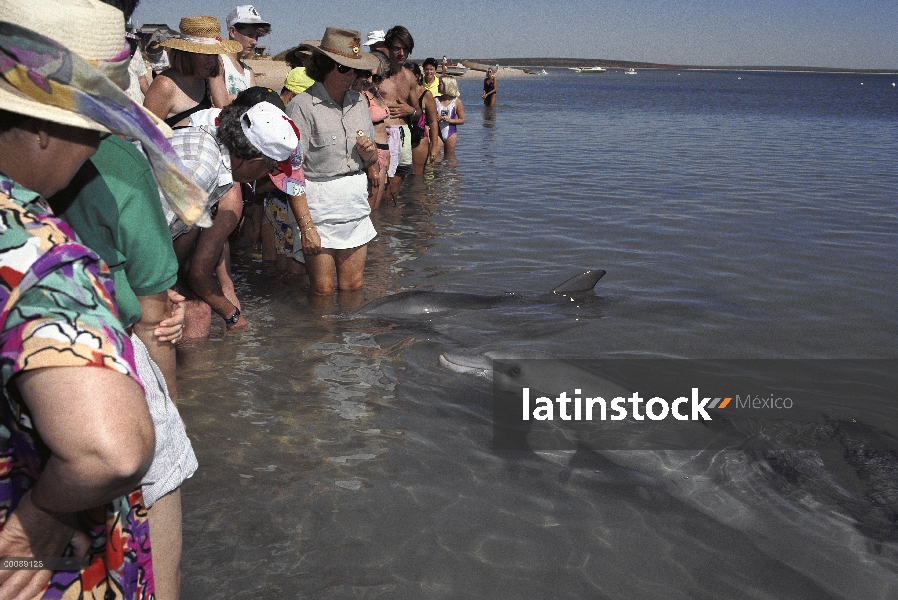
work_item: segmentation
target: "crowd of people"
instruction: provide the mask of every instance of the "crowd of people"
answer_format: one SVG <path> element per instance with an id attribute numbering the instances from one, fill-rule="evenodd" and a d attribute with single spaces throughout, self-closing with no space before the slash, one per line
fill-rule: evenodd
<path id="1" fill-rule="evenodd" d="M 287 54 L 290 70 L 280 91 L 258 86 L 246 59 L 271 27 L 252 5 L 238 6 L 226 16 L 226 40 L 216 16 L 182 17 L 178 37 L 145 43 L 126 29 L 136 0 L 45 0 L 38 11 L 28 0 L 0 0 L 0 291 L 3 301 L 0 367 L 3 401 L 0 405 L 0 557 L 70 557 L 38 569 L 0 570 L 0 598 L 178 598 L 180 591 L 181 525 L 180 485 L 199 467 L 177 409 L 176 342 L 209 334 L 214 318 L 227 330 L 243 330 L 249 324 L 230 275 L 230 239 L 237 230 L 292 274 L 308 273 L 311 294 L 324 295 L 361 289 L 368 244 L 377 234 L 370 216 L 384 200 L 395 198 L 404 178 L 419 172 L 441 152 L 452 155 L 465 114 L 454 77 L 436 75 L 438 62 L 428 58 L 420 75 L 408 60 L 415 43 L 403 26 L 371 32 L 363 45 L 359 31 L 328 27 L 320 39 L 303 42 Z"/>

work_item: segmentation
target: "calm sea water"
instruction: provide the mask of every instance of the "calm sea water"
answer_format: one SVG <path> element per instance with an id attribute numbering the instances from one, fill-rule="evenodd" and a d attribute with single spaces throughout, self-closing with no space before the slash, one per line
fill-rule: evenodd
<path id="1" fill-rule="evenodd" d="M 877 456 L 872 466 L 810 454 L 756 458 L 738 453 L 588 452 L 511 456 L 491 451 L 489 382 L 441 368 L 442 353 L 537 350 L 562 357 L 791 358 L 895 358 L 898 354 L 898 170 L 898 76 L 665 71 L 593 76 L 556 71 L 547 76 L 500 80 L 498 107 L 481 106 L 478 81 L 460 81 L 467 122 L 460 129 L 456 161 L 437 164 L 374 217 L 379 236 L 370 246 L 365 291 L 330 299 L 309 300 L 306 280 L 285 280 L 251 253 L 235 258 L 239 289 L 251 328 L 241 335 L 214 336 L 179 352 L 180 407 L 202 467 L 184 486 L 184 598 L 887 598 L 898 594 L 898 455 Z M 407 289 L 520 295 L 520 303 L 495 308 L 406 317 L 370 317 L 355 312 L 370 299 Z M 571 301 L 545 293 L 584 269 L 606 269 L 593 297 Z"/>

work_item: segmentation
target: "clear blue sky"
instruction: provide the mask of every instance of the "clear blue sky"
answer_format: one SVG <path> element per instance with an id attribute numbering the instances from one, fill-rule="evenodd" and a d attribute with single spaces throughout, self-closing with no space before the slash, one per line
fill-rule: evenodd
<path id="1" fill-rule="evenodd" d="M 365 31 L 403 24 L 411 31 L 417 44 L 412 59 L 422 60 L 427 57 L 541 57 L 614 59 L 679 64 L 800 66 L 898 69 L 898 0 L 596 0 L 581 3 L 569 0 L 516 0 L 508 3 L 489 0 L 349 0 L 339 1 L 259 0 L 252 5 L 273 25 L 272 34 L 259 41 L 276 53 L 307 39 L 320 38 L 328 25 Z M 221 19 L 237 4 L 216 0 L 143 0 L 133 16 L 137 23 L 166 23 L 176 30 L 180 17 L 207 14 Z"/>

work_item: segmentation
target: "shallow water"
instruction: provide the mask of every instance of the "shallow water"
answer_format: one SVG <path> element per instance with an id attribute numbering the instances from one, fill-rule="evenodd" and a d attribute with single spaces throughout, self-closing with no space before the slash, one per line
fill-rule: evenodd
<path id="1" fill-rule="evenodd" d="M 460 129 L 457 161 L 439 163 L 421 179 L 406 182 L 401 198 L 374 216 L 379 236 L 370 246 L 364 291 L 324 300 L 309 300 L 306 280 L 285 280 L 251 254 L 235 257 L 238 289 L 251 328 L 242 334 L 213 337 L 179 351 L 180 408 L 200 462 L 200 471 L 184 485 L 184 598 L 883 598 L 898 595 L 898 489 L 898 456 L 878 455 L 873 468 L 810 452 L 758 457 L 736 452 L 650 452 L 504 453 L 491 450 L 491 387 L 485 380 L 444 370 L 438 357 L 447 351 L 536 350 L 562 357 L 793 358 L 895 358 L 898 350 L 898 260 L 898 172 L 897 76 L 663 71 L 581 77 L 557 70 L 549 76 L 500 81 L 499 106 L 490 110 L 479 105 L 479 82 L 460 81 L 468 121 Z M 521 300 L 493 308 L 408 317 L 359 315 L 357 309 L 374 298 L 405 289 L 520 295 Z M 608 270 L 592 296 L 571 300 L 546 293 L 564 280 L 590 267 Z"/>

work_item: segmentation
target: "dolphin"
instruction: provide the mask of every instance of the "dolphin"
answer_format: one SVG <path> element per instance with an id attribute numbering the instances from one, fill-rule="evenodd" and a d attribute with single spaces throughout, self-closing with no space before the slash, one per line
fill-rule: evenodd
<path id="1" fill-rule="evenodd" d="M 466 293 L 439 292 L 420 290 L 411 290 L 383 297 L 368 303 L 358 311 L 363 314 L 376 315 L 400 315 L 407 316 L 422 315 L 460 310 L 479 310 L 505 306 L 523 305 L 525 301 L 523 297 L 514 293 L 508 293 L 501 295 L 482 295 Z M 590 292 L 607 272 L 603 270 L 588 270 L 567 280 L 553 289 L 551 293 L 560 296 L 570 296 Z"/>
<path id="2" fill-rule="evenodd" d="M 821 425 L 818 434 L 830 437 L 829 447 L 812 450 L 746 452 L 739 450 L 609 450 L 592 444 L 588 438 L 576 438 L 575 447 L 551 449 L 535 441 L 530 430 L 521 431 L 521 450 L 528 448 L 538 458 L 560 469 L 559 478 L 598 485 L 626 485 L 635 487 L 647 502 L 668 502 L 671 497 L 706 514 L 710 518 L 739 532 L 774 560 L 818 581 L 822 597 L 860 598 L 898 594 L 898 506 L 898 451 L 890 449 L 896 441 L 890 434 L 862 423 L 833 419 Z M 625 395 L 627 390 L 595 374 L 545 353 L 504 349 L 477 354 L 460 351 L 445 352 L 439 356 L 440 365 L 448 370 L 492 381 L 498 389 L 512 388 L 555 389 L 574 385 L 600 388 L 603 394 Z M 543 363 L 528 359 L 556 359 Z M 685 422 L 687 428 L 699 425 Z"/>

